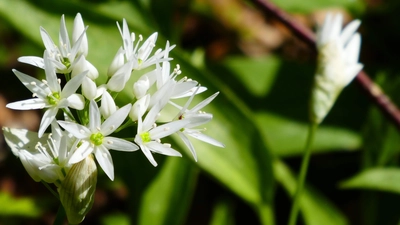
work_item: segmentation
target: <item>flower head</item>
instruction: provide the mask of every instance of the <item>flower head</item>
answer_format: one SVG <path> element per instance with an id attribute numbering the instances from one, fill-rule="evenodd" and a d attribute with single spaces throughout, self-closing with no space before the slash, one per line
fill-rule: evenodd
<path id="1" fill-rule="evenodd" d="M 40 137 L 42 136 L 47 128 L 55 118 L 56 115 L 59 109 L 70 107 L 76 109 L 83 109 L 84 105 L 84 100 L 82 95 L 75 93 L 81 84 L 86 72 L 80 74 L 68 81 L 62 90 L 61 88 L 60 81 L 57 77 L 52 63 L 49 58 L 47 51 L 44 51 L 44 62 L 46 77 L 46 79 L 41 81 L 16 70 L 12 70 L 18 78 L 33 94 L 34 98 L 15 102 L 7 104 L 6 107 L 13 109 L 22 110 L 40 109 L 45 108 L 47 109 L 42 118 L 38 135 Z"/>
<path id="2" fill-rule="evenodd" d="M 360 24 L 360 20 L 355 20 L 350 23 L 342 30 L 342 15 L 339 14 L 334 17 L 328 13 L 322 26 L 318 29 L 317 34 L 318 62 L 314 85 L 312 93 L 311 108 L 311 120 L 316 123 L 320 123 L 322 121 L 333 105 L 342 89 L 350 83 L 362 68 L 362 64 L 358 62 L 361 40 L 360 34 L 355 32 Z"/>
<path id="3" fill-rule="evenodd" d="M 134 151 L 138 149 L 138 146 L 126 140 L 109 136 L 111 134 L 120 126 L 128 115 L 131 108 L 131 104 L 126 105 L 113 113 L 102 124 L 100 111 L 95 101 L 91 100 L 89 108 L 89 123 L 87 127 L 76 123 L 64 121 L 57 121 L 61 126 L 75 137 L 81 141 L 80 146 L 71 157 L 69 161 L 71 163 L 75 163 L 79 162 L 87 157 L 92 153 L 94 153 L 99 164 L 112 181 L 114 178 L 114 168 L 111 156 L 109 152 L 110 149 L 122 151 Z"/>

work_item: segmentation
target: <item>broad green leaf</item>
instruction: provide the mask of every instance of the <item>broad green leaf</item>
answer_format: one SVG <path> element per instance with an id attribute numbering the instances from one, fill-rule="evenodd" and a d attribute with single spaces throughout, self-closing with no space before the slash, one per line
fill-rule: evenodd
<path id="1" fill-rule="evenodd" d="M 300 200 L 300 209 L 303 215 L 306 225 L 342 225 L 349 224 L 347 220 L 341 212 L 325 197 L 321 194 L 306 185 L 303 193 Z M 274 168 L 275 176 L 277 180 L 286 190 L 290 196 L 294 196 L 296 189 L 297 181 L 288 167 L 281 161 L 275 159 L 274 164 Z"/>
<path id="2" fill-rule="evenodd" d="M 14 216 L 35 217 L 39 217 L 41 214 L 42 208 L 38 207 L 34 199 L 33 198 L 25 197 L 20 197 L 16 198 L 10 195 L 9 193 L 5 192 L 0 192 L 0 215 L 3 216 Z"/>
<path id="3" fill-rule="evenodd" d="M 210 225 L 233 225 L 235 224 L 233 208 L 232 201 L 228 199 L 221 199 L 219 200 L 218 200 L 213 209 L 212 215 L 211 218 Z"/>
<path id="4" fill-rule="evenodd" d="M 183 224 L 186 215 L 188 211 L 195 186 L 197 178 L 197 170 L 189 161 L 179 158 L 169 157 L 166 161 L 158 174 L 146 190 L 142 199 L 139 214 L 139 224 L 147 225 L 148 224 L 156 225 Z"/>
<path id="5" fill-rule="evenodd" d="M 364 171 L 356 175 L 341 183 L 340 187 L 348 189 L 355 189 L 353 188 L 362 189 L 367 189 L 392 192 L 400 194 L 400 168 L 372 168 Z"/>
<path id="6" fill-rule="evenodd" d="M 268 94 L 273 84 L 278 71 L 281 65 L 280 61 L 276 56 L 271 56 L 252 58 L 241 56 L 237 56 L 235 57 L 229 57 L 225 59 L 223 63 L 230 72 L 232 74 L 236 76 L 239 80 L 247 89 L 251 93 L 256 96 L 262 97 Z"/>
<path id="7" fill-rule="evenodd" d="M 366 6 L 364 1 L 358 0 L 351 1 L 345 0 L 326 0 L 322 1 L 316 0 L 306 0 L 301 2 L 294 0 L 273 0 L 273 2 L 284 10 L 289 12 L 296 13 L 310 13 L 314 11 L 319 9 L 334 8 L 343 8 L 354 11 L 362 12 Z"/>
<path id="8" fill-rule="evenodd" d="M 305 123 L 298 122 L 266 112 L 256 114 L 256 119 L 264 138 L 268 140 L 267 143 L 273 154 L 284 157 L 287 156 L 301 155 L 303 152 L 308 130 L 308 125 Z M 312 147 L 312 151 L 315 153 L 334 151 L 352 151 L 361 148 L 361 137 L 356 133 L 347 129 L 325 126 L 323 125 L 318 127 Z"/>

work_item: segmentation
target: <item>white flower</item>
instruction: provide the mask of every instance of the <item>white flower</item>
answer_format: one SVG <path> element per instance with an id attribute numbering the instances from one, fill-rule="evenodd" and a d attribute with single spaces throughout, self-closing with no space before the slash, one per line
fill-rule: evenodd
<path id="1" fill-rule="evenodd" d="M 132 120 L 133 121 L 137 121 L 139 117 L 141 118 L 147 110 L 150 102 L 150 95 L 148 94 L 146 95 L 135 102 L 129 114 L 129 116 Z"/>
<path id="2" fill-rule="evenodd" d="M 333 105 L 342 89 L 350 83 L 363 67 L 363 65 L 358 62 L 361 40 L 360 34 L 355 32 L 360 24 L 360 20 L 355 20 L 350 23 L 342 30 L 342 15 L 339 14 L 334 17 L 330 14 L 328 14 L 325 19 L 324 24 L 318 29 L 317 34 L 318 62 L 314 85 L 312 93 L 312 106 L 311 120 L 316 123 L 321 123 Z"/>
<path id="3" fill-rule="evenodd" d="M 138 118 L 138 126 L 137 133 L 135 137 L 135 141 L 139 146 L 145 155 L 152 164 L 153 166 L 157 166 L 157 163 L 153 157 L 151 152 L 154 152 L 170 156 L 182 156 L 179 152 L 172 148 L 171 148 L 169 144 L 162 144 L 160 139 L 164 137 L 168 136 L 176 132 L 182 128 L 190 122 L 188 121 L 180 120 L 178 121 L 170 122 L 160 126 L 155 126 L 155 122 L 157 118 L 158 113 L 160 112 L 161 108 L 158 102 L 149 112 L 143 122 L 141 117 Z M 140 105 L 136 106 L 140 108 Z M 142 111 L 139 108 L 138 111 Z"/>
<path id="4" fill-rule="evenodd" d="M 126 63 L 116 71 L 114 75 L 113 74 L 107 84 L 107 88 L 112 91 L 119 92 L 125 87 L 126 83 L 129 79 L 132 71 L 133 62 L 131 61 L 129 61 Z"/>
<path id="5" fill-rule="evenodd" d="M 157 39 L 158 33 L 154 33 L 139 47 L 139 43 L 143 41 L 143 37 L 139 34 L 139 40 L 135 43 L 135 34 L 130 32 L 127 23 L 125 19 L 123 19 L 122 30 L 118 22 L 117 25 L 123 40 L 123 48 L 125 51 L 125 56 L 127 61 L 133 60 L 133 69 L 138 70 L 143 69 L 155 64 L 162 62 L 166 60 L 172 60 L 169 58 L 163 58 L 165 51 L 171 51 L 175 46 L 168 47 L 163 51 L 160 49 L 158 50 L 150 57 L 154 47 Z"/>
<path id="6" fill-rule="evenodd" d="M 187 108 L 196 94 L 195 91 L 185 105 L 181 109 L 177 116 L 177 119 L 182 120 L 186 120 L 190 121 L 185 127 L 177 132 L 177 133 L 191 152 L 196 162 L 197 160 L 197 155 L 193 145 L 188 138 L 189 136 L 218 147 L 224 147 L 224 144 L 202 133 L 206 129 L 192 129 L 198 126 L 202 125 L 208 122 L 213 118 L 212 114 L 206 113 L 200 110 L 210 103 L 219 93 L 219 92 L 212 95 L 195 106 L 189 110 Z M 179 106 L 171 102 L 175 106 L 179 108 Z"/>
<path id="7" fill-rule="evenodd" d="M 110 94 L 106 91 L 104 91 L 101 100 L 101 104 L 100 111 L 102 116 L 106 119 L 112 115 L 116 110 L 117 112 L 117 107 L 114 101 L 114 100 Z"/>
<path id="8" fill-rule="evenodd" d="M 73 31 L 73 41 L 71 45 L 65 23 L 64 14 L 61 18 L 59 37 L 59 46 L 55 45 L 55 44 L 50 36 L 44 28 L 40 27 L 40 31 L 44 45 L 49 54 L 50 58 L 55 65 L 58 73 L 64 73 L 62 74 L 70 73 L 73 68 L 80 53 L 87 54 L 87 46 L 86 29 L 83 29 L 83 22 L 81 17 L 79 13 L 78 13 L 75 19 Z M 44 69 L 44 63 L 42 58 L 33 56 L 19 57 L 18 61 L 36 66 Z"/>
<path id="9" fill-rule="evenodd" d="M 82 83 L 82 79 L 86 76 L 84 72 L 68 81 L 62 90 L 52 63 L 48 58 L 47 50 L 44 53 L 44 63 L 46 78 L 46 80 L 40 81 L 16 70 L 12 70 L 18 78 L 33 94 L 34 98 L 15 102 L 7 104 L 6 107 L 19 110 L 26 110 L 47 108 L 47 109 L 42 118 L 38 134 L 40 138 L 47 128 L 54 119 L 59 109 L 70 107 L 80 110 L 84 108 L 84 101 L 83 96 L 75 93 L 75 92 Z"/>
<path id="10" fill-rule="evenodd" d="M 52 126 L 53 133 L 46 135 L 39 139 L 36 132 L 32 132 L 25 129 L 16 129 L 3 127 L 3 132 L 7 143 L 10 147 L 12 151 L 21 161 L 30 176 L 37 182 L 42 180 L 48 183 L 54 183 L 58 186 L 62 182 L 72 165 L 68 163 L 70 155 L 69 152 L 69 147 L 67 143 L 68 135 L 64 135 L 59 127 L 55 122 Z"/>
<path id="11" fill-rule="evenodd" d="M 77 138 L 81 140 L 81 144 L 71 157 L 69 163 L 77 163 L 84 159 L 93 152 L 99 164 L 110 179 L 114 180 L 114 168 L 111 156 L 109 152 L 110 149 L 129 152 L 137 150 L 138 146 L 130 142 L 120 138 L 110 137 L 109 135 L 113 133 L 123 122 L 127 116 L 131 108 L 131 104 L 128 104 L 115 112 L 101 124 L 101 116 L 96 102 L 92 100 L 89 107 L 89 123 L 87 127 L 75 123 L 63 121 L 57 121 L 61 126 Z"/>

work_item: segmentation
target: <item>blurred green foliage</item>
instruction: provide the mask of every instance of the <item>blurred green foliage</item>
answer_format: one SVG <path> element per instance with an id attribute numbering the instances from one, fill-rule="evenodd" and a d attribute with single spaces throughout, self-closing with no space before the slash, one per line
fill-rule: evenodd
<path id="1" fill-rule="evenodd" d="M 39 31 L 40 26 L 44 27 L 53 38 L 57 37 L 61 15 L 65 14 L 68 27 L 72 27 L 72 21 L 77 12 L 81 13 L 88 28 L 89 51 L 88 60 L 95 65 L 104 79 L 108 66 L 122 42 L 115 22 L 125 18 L 133 32 L 147 36 L 156 31 L 160 33 L 157 46 L 163 49 L 166 39 L 178 46 L 170 53 L 174 60 L 172 64 L 180 64 L 184 75 L 197 80 L 210 90 L 201 96 L 205 98 L 217 91 L 222 92 L 206 110 L 214 114 L 214 118 L 207 128 L 207 134 L 226 144 L 224 149 L 214 147 L 204 143 L 194 141 L 199 161 L 195 162 L 179 140 L 170 140 L 184 153 L 184 158 L 168 158 L 156 155 L 159 166 L 154 169 L 140 153 L 131 154 L 112 152 L 118 181 L 121 185 L 112 186 L 104 175 L 99 180 L 97 201 L 105 203 L 94 207 L 82 224 L 223 224 L 284 224 L 289 210 L 290 198 L 294 194 L 296 173 L 306 136 L 308 99 L 314 68 L 313 61 L 295 61 L 288 59 L 279 50 L 260 57 L 250 57 L 236 51 L 229 52 L 223 59 L 214 61 L 208 58 L 204 46 L 195 46 L 197 50 L 181 48 L 185 28 L 192 15 L 203 16 L 207 8 L 198 6 L 205 2 L 197 1 L 148 0 L 128 1 L 55 1 L 50 4 L 46 0 L 16 1 L 0 0 L 0 35 L 16 35 L 16 39 L 12 41 L 13 46 L 0 46 L 0 70 L 10 69 L 8 52 L 13 50 L 13 57 L 43 54 L 43 46 Z M 309 181 L 301 203 L 303 223 L 308 225 L 367 224 L 396 224 L 400 217 L 398 212 L 384 209 L 396 208 L 400 196 L 375 191 L 390 191 L 398 194 L 400 171 L 397 167 L 400 147 L 398 130 L 375 108 L 369 106 L 368 101 L 354 84 L 345 90 L 322 126 L 318 129 L 313 149 L 316 154 L 312 159 Z M 340 8 L 365 17 L 365 31 L 369 31 L 369 15 L 378 16 L 380 11 L 368 11 L 366 2 L 359 1 L 326 1 L 310 0 L 304 1 L 286 0 L 273 2 L 288 12 L 306 14 L 331 7 Z M 14 224 L 25 221 L 23 217 L 36 217 L 31 221 L 43 221 L 43 211 L 48 210 L 53 203 L 39 204 L 29 197 L 15 198 L 3 190 L 0 194 L 0 222 L 9 221 L 10 216 L 17 217 Z M 400 94 L 396 91 L 398 80 L 392 77 L 394 65 L 386 70 L 382 65 L 369 64 L 366 56 L 366 69 L 381 74 L 376 79 L 392 97 Z M 217 23 L 218 17 L 208 10 L 207 19 L 209 23 Z M 125 101 L 122 94 L 118 101 Z M 356 192 L 349 189 L 365 189 Z M 128 88 L 124 94 L 131 95 Z M 20 66 L 13 62 L 12 67 Z M 17 163 L 14 168 L 23 166 Z"/>

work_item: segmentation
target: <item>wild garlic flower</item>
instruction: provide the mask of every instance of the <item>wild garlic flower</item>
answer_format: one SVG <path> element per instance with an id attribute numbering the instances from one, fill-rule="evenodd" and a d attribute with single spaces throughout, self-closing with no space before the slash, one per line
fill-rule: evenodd
<path id="1" fill-rule="evenodd" d="M 88 43 L 86 35 L 86 29 L 83 22 L 81 15 L 78 13 L 75 19 L 74 24 L 72 35 L 74 37 L 71 44 L 66 27 L 64 15 L 62 15 L 61 19 L 59 37 L 59 46 L 56 45 L 46 30 L 42 27 L 40 27 L 40 32 L 43 42 L 48 53 L 50 58 L 53 62 L 57 71 L 55 72 L 66 74 L 71 72 L 75 64 L 78 60 L 80 55 L 86 56 L 88 52 Z M 40 68 L 44 68 L 44 63 L 42 58 L 33 56 L 27 56 L 25 57 L 20 57 L 18 61 L 36 66 Z M 87 61 L 86 62 L 91 69 L 95 68 Z"/>
<path id="2" fill-rule="evenodd" d="M 84 108 L 84 100 L 82 95 L 75 93 L 81 84 L 83 79 L 86 75 L 86 72 L 80 74 L 73 78 L 65 84 L 64 88 L 62 90 L 61 87 L 60 80 L 58 79 L 52 62 L 49 58 L 47 51 L 44 51 L 44 66 L 46 77 L 46 79 L 41 81 L 16 70 L 12 70 L 18 78 L 33 94 L 34 98 L 10 103 L 5 106 L 8 108 L 22 110 L 41 109 L 46 108 L 46 111 L 43 116 L 41 122 L 38 136 L 41 137 L 47 128 L 55 118 L 56 115 L 59 109 L 63 109 L 69 107 L 80 110 Z"/>
<path id="3" fill-rule="evenodd" d="M 137 133 L 135 137 L 135 141 L 138 145 L 147 158 L 152 164 L 153 166 L 157 166 L 157 163 L 152 155 L 152 152 L 170 156 L 181 156 L 181 154 L 170 146 L 171 145 L 166 143 L 162 144 L 160 139 L 175 133 L 181 129 L 190 122 L 188 121 L 175 121 L 164 124 L 160 126 L 156 126 L 156 120 L 159 113 L 161 109 L 161 104 L 157 103 L 151 110 L 150 109 L 143 122 L 141 117 L 138 118 L 138 124 Z M 140 109 L 137 110 L 140 111 Z"/>
<path id="4" fill-rule="evenodd" d="M 42 181 L 42 180 L 48 183 L 55 183 L 58 187 L 64 179 L 69 170 L 72 165 L 68 162 L 70 155 L 70 147 L 67 141 L 68 135 L 64 134 L 56 123 L 52 123 L 52 127 L 53 133 L 42 137 L 43 138 L 38 138 L 37 133 L 22 129 L 9 128 L 3 127 L 3 132 L 7 143 L 10 147 L 15 155 L 20 158 L 22 163 L 29 174 L 36 182 Z"/>
<path id="5" fill-rule="evenodd" d="M 126 105 L 113 113 L 102 123 L 99 109 L 96 102 L 92 100 L 89 107 L 89 122 L 88 126 L 66 121 L 58 121 L 61 127 L 62 127 L 69 132 L 76 138 L 81 140 L 80 146 L 71 157 L 69 162 L 73 164 L 79 162 L 87 157 L 92 153 L 94 153 L 99 164 L 112 181 L 114 178 L 114 168 L 111 156 L 109 150 L 115 150 L 131 152 L 132 151 L 138 150 L 138 146 L 130 142 L 123 139 L 109 136 L 111 134 L 118 128 L 119 128 L 126 118 L 131 108 L 131 104 Z"/>
<path id="6" fill-rule="evenodd" d="M 218 147 L 226 147 L 222 143 L 202 133 L 206 129 L 204 128 L 202 129 L 194 128 L 209 122 L 212 119 L 213 115 L 200 110 L 211 102 L 219 93 L 219 92 L 216 93 L 199 103 L 191 109 L 187 109 L 197 92 L 195 91 L 184 106 L 181 107 L 172 102 L 169 102 L 178 108 L 180 108 L 180 112 L 177 114 L 176 119 L 189 121 L 189 123 L 187 124 L 180 130 L 177 133 L 182 140 L 189 149 L 193 156 L 196 162 L 197 160 L 197 155 L 195 149 L 193 145 L 189 139 L 189 136 Z"/>
<path id="7" fill-rule="evenodd" d="M 166 60 L 172 60 L 169 58 L 163 58 L 166 52 L 170 51 L 176 46 L 169 46 L 169 44 L 165 50 L 158 49 L 151 57 L 151 54 L 154 48 L 158 35 L 157 31 L 154 33 L 144 41 L 144 43 L 140 45 L 143 40 L 142 35 L 139 35 L 139 39 L 135 44 L 135 34 L 130 32 L 127 23 L 123 18 L 122 29 L 117 22 L 117 25 L 123 40 L 123 48 L 125 56 L 126 61 L 133 61 L 133 70 L 140 70 L 156 64 Z"/>
<path id="8" fill-rule="evenodd" d="M 361 40 L 361 36 L 356 31 L 361 22 L 358 20 L 351 21 L 342 31 L 342 14 L 334 16 L 328 13 L 322 26 L 318 29 L 317 34 L 318 61 L 311 101 L 311 122 L 320 124 L 333 105 L 342 89 L 350 83 L 361 70 L 363 65 L 358 62 Z"/>

